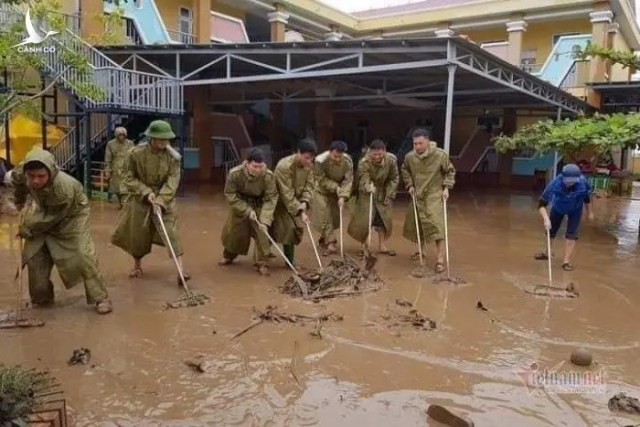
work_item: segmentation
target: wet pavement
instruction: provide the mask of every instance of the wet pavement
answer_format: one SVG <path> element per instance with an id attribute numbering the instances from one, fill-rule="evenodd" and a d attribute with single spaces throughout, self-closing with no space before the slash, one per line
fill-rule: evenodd
<path id="1" fill-rule="evenodd" d="M 276 291 L 288 276 L 281 260 L 272 261 L 272 277 L 262 279 L 254 272 L 250 256 L 231 267 L 219 267 L 221 229 L 227 211 L 221 196 L 202 194 L 190 194 L 179 201 L 186 270 L 193 276 L 190 286 L 211 296 L 213 301 L 199 307 L 162 311 L 163 303 L 180 298 L 173 265 L 161 247 L 144 261 L 145 278 L 129 280 L 130 259 L 108 242 L 119 215 L 114 204 L 94 203 L 92 220 L 95 242 L 114 305 L 114 313 L 101 318 L 85 305 L 81 286 L 66 292 L 55 274 L 57 306 L 31 312 L 47 322 L 44 328 L 0 331 L 0 361 L 49 369 L 61 382 L 75 426 L 411 426 L 438 425 L 427 419 L 426 410 L 431 402 L 445 405 L 471 417 L 477 426 L 614 426 L 640 423 L 640 417 L 610 412 L 606 401 L 620 391 L 640 398 L 640 309 L 639 263 L 637 259 L 639 199 L 596 199 L 594 223 L 584 223 L 574 261 L 577 270 L 569 273 L 560 269 L 561 244 L 554 262 L 554 286 L 577 285 L 579 298 L 545 299 L 524 292 L 529 286 L 548 284 L 546 262 L 533 261 L 533 254 L 543 248 L 544 238 L 533 195 L 478 192 L 456 192 L 450 203 L 449 221 L 452 274 L 466 279 L 466 285 L 433 284 L 430 278 L 416 279 L 409 273 L 419 265 L 409 259 L 415 248 L 400 236 L 406 202 L 397 202 L 394 236 L 389 245 L 398 252 L 397 258 L 381 257 L 376 268 L 387 283 L 381 291 L 355 298 L 314 303 L 298 301 Z M 310 335 L 311 326 L 263 323 L 230 342 L 230 338 L 251 323 L 252 308 L 264 309 L 269 303 L 288 313 L 315 315 L 325 311 L 345 315 L 345 321 L 325 323 L 321 339 Z M 0 310 L 10 309 L 16 300 L 13 279 L 17 257 L 16 224 L 0 221 Z M 604 374 L 603 379 L 577 393 L 558 393 L 529 383 L 545 367 L 559 373 Z M 415 302 L 418 310 L 439 324 L 431 331 L 387 327 L 380 317 L 399 298 Z M 574 367 L 567 359 L 576 345 L 591 350 L 595 363 L 589 368 Z M 66 365 L 75 348 L 90 348 L 92 356 L 89 365 Z M 307 236 L 297 254 L 299 265 L 314 267 L 315 259 Z M 199 355 L 209 361 L 207 373 L 197 373 L 183 363 Z M 345 236 L 346 251 L 355 253 L 359 245 Z M 428 248 L 427 264 L 435 264 L 433 248 Z M 475 308 L 480 299 L 488 312 Z"/>

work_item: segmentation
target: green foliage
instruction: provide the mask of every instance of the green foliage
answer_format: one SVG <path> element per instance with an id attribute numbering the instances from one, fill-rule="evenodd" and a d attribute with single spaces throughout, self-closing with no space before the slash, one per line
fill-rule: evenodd
<path id="1" fill-rule="evenodd" d="M 609 48 L 596 44 L 588 43 L 586 47 L 577 51 L 575 54 L 576 58 L 580 60 L 585 60 L 589 57 L 597 57 L 604 60 L 608 60 L 613 63 L 621 65 L 625 68 L 629 68 L 633 70 L 640 69 L 640 58 L 636 56 L 632 50 L 617 50 Z"/>
<path id="2" fill-rule="evenodd" d="M 5 112 L 19 112 L 39 119 L 42 113 L 40 109 L 40 98 L 49 91 L 50 87 L 43 91 L 41 85 L 39 72 L 44 68 L 45 54 L 38 52 L 19 52 L 15 45 L 23 40 L 25 32 L 24 19 L 17 19 L 15 23 L 0 30 L 0 88 L 5 87 L 0 93 L 0 119 L 4 119 Z M 104 90 L 94 83 L 91 77 L 92 70 L 89 63 L 87 46 L 81 39 L 69 36 L 64 37 L 64 43 L 54 41 L 63 38 L 72 18 L 60 12 L 60 4 L 58 0 L 0 0 L 4 4 L 10 4 L 22 11 L 29 9 L 35 27 L 59 32 L 49 39 L 55 42 L 57 59 L 64 70 L 73 70 L 73 82 L 68 75 L 66 84 L 71 86 L 77 95 L 99 101 L 105 96 Z M 119 34 L 121 34 L 122 17 L 119 12 L 103 18 L 112 28 L 116 28 L 115 32 L 107 32 L 95 38 L 94 43 L 111 43 L 119 23 L 120 27 Z M 50 86 L 60 82 L 52 81 L 63 77 L 49 75 L 47 82 Z M 5 83 L 5 76 L 9 78 Z"/>
<path id="3" fill-rule="evenodd" d="M 19 366 L 13 365 L 4 365 L 0 364 L 0 425 L 26 425 L 26 417 L 41 403 L 39 395 L 51 388 L 55 385 L 53 379 L 48 373 L 31 370 L 27 370 Z"/>
<path id="4" fill-rule="evenodd" d="M 511 136 L 500 135 L 492 140 L 497 151 L 502 152 L 525 149 L 532 149 L 541 154 L 556 151 L 573 160 L 577 160 L 577 154 L 586 149 L 592 150 L 597 154 L 607 153 L 616 148 L 635 147 L 640 141 L 640 113 L 618 113 L 610 115 L 595 115 L 591 117 L 580 117 L 574 120 L 567 119 L 557 122 L 550 120 L 543 120 L 521 129 Z"/>

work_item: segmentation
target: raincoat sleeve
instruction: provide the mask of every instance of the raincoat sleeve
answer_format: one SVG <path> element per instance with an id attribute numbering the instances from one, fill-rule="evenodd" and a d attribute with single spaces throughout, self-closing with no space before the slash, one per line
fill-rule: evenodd
<path id="1" fill-rule="evenodd" d="M 126 187 L 131 194 L 139 195 L 145 197 L 154 192 L 152 189 L 141 181 L 138 175 L 137 170 L 135 158 L 135 154 L 133 151 L 129 151 L 127 158 L 127 166 L 124 175 L 124 183 Z"/>
<path id="2" fill-rule="evenodd" d="M 396 196 L 397 189 L 399 182 L 399 175 L 397 162 L 394 156 L 392 165 L 390 167 L 390 172 L 389 179 L 387 182 L 385 192 L 385 198 L 388 200 L 394 200 Z"/>
<path id="3" fill-rule="evenodd" d="M 167 205 L 171 203 L 175 198 L 179 186 L 180 180 L 180 163 L 175 160 L 171 160 L 171 164 L 168 177 L 163 185 L 160 189 L 158 195 L 163 202 Z"/>
<path id="4" fill-rule="evenodd" d="M 262 209 L 261 208 L 259 220 L 262 224 L 269 226 L 272 224 L 275 210 L 278 198 L 278 192 L 275 179 L 273 175 L 269 174 L 266 178 L 265 193 L 264 193 Z"/>
<path id="5" fill-rule="evenodd" d="M 48 198 L 46 208 L 36 209 L 33 213 L 26 216 L 23 224 L 20 228 L 20 235 L 24 237 L 35 237 L 48 232 L 55 227 L 68 216 L 74 206 L 75 198 L 71 189 L 64 189 L 61 193 Z"/>
<path id="6" fill-rule="evenodd" d="M 306 202 L 307 206 L 311 206 L 311 201 L 313 197 L 313 194 L 315 182 L 315 177 L 313 171 L 313 167 L 309 172 L 304 186 L 302 192 L 300 199 L 301 202 Z"/>
<path id="7" fill-rule="evenodd" d="M 290 168 L 285 166 L 280 168 L 276 167 L 275 175 L 279 196 L 289 213 L 294 216 L 298 215 L 303 209 L 301 205 L 302 203 L 296 199 L 293 184 L 293 174 Z"/>
<path id="8" fill-rule="evenodd" d="M 13 170 L 11 174 L 11 178 L 13 193 L 13 201 L 15 205 L 18 210 L 22 210 L 26 202 L 29 192 L 26 183 L 26 178 L 23 170 L 20 165 Z"/>
<path id="9" fill-rule="evenodd" d="M 105 164 L 106 164 L 105 168 L 105 172 L 109 172 L 112 170 L 111 165 L 113 160 L 112 147 L 112 146 L 111 142 L 108 142 L 105 151 Z"/>
<path id="10" fill-rule="evenodd" d="M 443 187 L 450 189 L 452 189 L 455 184 L 455 176 L 456 172 L 455 168 L 448 155 L 445 154 L 442 161 L 441 170 L 444 178 L 443 183 Z"/>
<path id="11" fill-rule="evenodd" d="M 412 187 L 414 187 L 413 176 L 412 178 L 411 171 L 409 165 L 409 160 L 406 156 L 405 159 L 401 167 L 401 173 L 402 177 L 405 187 L 407 190 Z"/>
<path id="12" fill-rule="evenodd" d="M 363 193 L 367 192 L 367 189 L 371 183 L 371 169 L 369 161 L 363 161 L 359 163 L 358 173 L 359 177 L 358 187 L 358 191 Z"/>
<path id="13" fill-rule="evenodd" d="M 224 194 L 227 201 L 232 211 L 237 215 L 243 217 L 248 217 L 252 209 L 247 202 L 241 199 L 238 194 L 239 192 L 237 178 L 235 172 L 227 181 L 225 185 Z"/>
<path id="14" fill-rule="evenodd" d="M 348 199 L 352 193 L 353 181 L 354 177 L 353 176 L 353 163 L 351 159 L 347 159 L 347 163 L 348 163 L 346 172 L 344 177 L 341 183 L 339 193 L 339 197 L 346 199 Z"/>
<path id="15" fill-rule="evenodd" d="M 315 178 L 319 186 L 328 193 L 336 193 L 339 187 L 338 183 L 328 178 L 324 169 L 321 163 L 317 162 L 315 165 L 314 172 Z"/>

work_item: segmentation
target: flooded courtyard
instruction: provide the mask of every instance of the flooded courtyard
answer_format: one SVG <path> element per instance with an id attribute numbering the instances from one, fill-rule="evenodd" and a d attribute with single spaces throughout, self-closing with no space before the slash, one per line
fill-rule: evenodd
<path id="1" fill-rule="evenodd" d="M 186 269 L 192 276 L 190 287 L 211 297 L 211 301 L 199 307 L 162 311 L 163 303 L 180 297 L 174 266 L 160 246 L 143 263 L 145 277 L 130 280 L 131 259 L 108 242 L 120 215 L 115 205 L 95 201 L 92 212 L 94 240 L 114 306 L 114 314 L 101 317 L 85 304 L 82 286 L 66 292 L 55 274 L 56 306 L 32 312 L 47 323 L 43 328 L 0 331 L 0 361 L 50 370 L 62 385 L 73 426 L 413 426 L 438 425 L 427 419 L 426 408 L 437 402 L 471 418 L 477 426 L 618 426 L 640 424 L 640 417 L 609 411 L 607 400 L 620 391 L 640 398 L 640 309 L 640 264 L 637 259 L 639 199 L 595 199 L 595 222 L 584 221 L 574 260 L 576 271 L 564 272 L 560 267 L 561 239 L 555 247 L 554 286 L 576 285 L 578 298 L 546 299 L 524 292 L 533 285 L 548 284 L 546 263 L 532 259 L 545 243 L 535 195 L 455 191 L 449 204 L 451 272 L 468 283 L 456 286 L 432 283 L 431 278 L 415 278 L 410 274 L 419 264 L 409 258 L 417 249 L 401 236 L 406 200 L 396 202 L 394 235 L 388 245 L 399 253 L 395 258 L 381 255 L 375 268 L 387 284 L 378 292 L 346 299 L 306 302 L 281 294 L 278 289 L 290 276 L 281 259 L 271 261 L 271 277 L 259 277 L 252 267 L 252 257 L 243 257 L 234 266 L 217 266 L 221 253 L 220 236 L 227 210 L 222 195 L 188 193 L 178 201 Z M 17 219 L 3 217 L 0 226 L 0 310 L 10 310 L 15 303 L 14 274 L 18 258 Z M 311 316 L 329 312 L 345 316 L 343 321 L 325 323 L 320 337 L 310 335 L 314 325 L 261 323 L 232 341 L 232 337 L 252 323 L 253 307 L 262 310 L 270 304 L 285 312 Z M 560 393 L 532 384 L 533 376 L 546 371 L 602 374 L 602 381 L 577 393 Z M 434 331 L 388 326 L 383 313 L 399 309 L 395 299 L 407 300 L 438 324 Z M 573 366 L 568 357 L 577 346 L 589 349 L 595 360 L 589 369 Z M 296 253 L 299 266 L 315 267 L 316 261 L 307 235 Z M 88 365 L 67 366 L 74 348 L 90 348 L 93 357 Z M 184 363 L 199 356 L 209 363 L 206 372 L 196 372 Z M 345 234 L 345 251 L 355 256 L 360 246 Z M 430 268 L 435 264 L 434 247 L 428 247 L 426 262 Z M 477 309 L 478 301 L 488 310 Z"/>

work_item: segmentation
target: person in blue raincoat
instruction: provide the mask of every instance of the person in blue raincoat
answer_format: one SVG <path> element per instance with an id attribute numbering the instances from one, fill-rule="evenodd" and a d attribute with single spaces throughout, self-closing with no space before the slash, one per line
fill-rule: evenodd
<path id="1" fill-rule="evenodd" d="M 542 194 L 538 204 L 539 212 L 543 219 L 545 229 L 549 231 L 551 239 L 555 238 L 565 217 L 567 218 L 567 226 L 565 236 L 566 241 L 564 257 L 562 267 L 565 271 L 572 271 L 574 267 L 571 260 L 578 238 L 578 233 L 584 210 L 589 220 L 593 220 L 594 216 L 591 205 L 592 189 L 586 178 L 582 174 L 580 168 L 575 164 L 568 164 L 563 167 L 562 171 L 546 188 Z M 541 252 L 535 255 L 536 260 L 547 260 L 550 255 L 545 252 Z"/>

